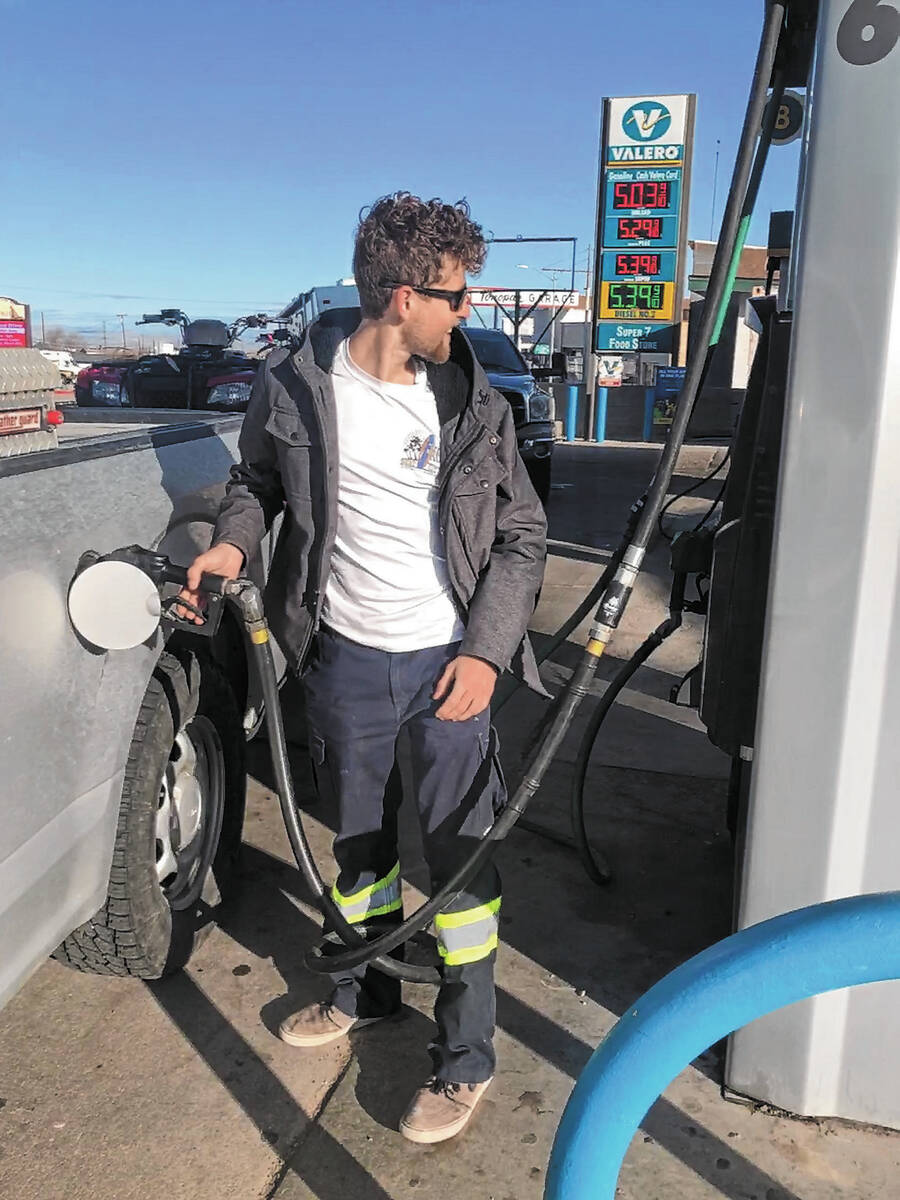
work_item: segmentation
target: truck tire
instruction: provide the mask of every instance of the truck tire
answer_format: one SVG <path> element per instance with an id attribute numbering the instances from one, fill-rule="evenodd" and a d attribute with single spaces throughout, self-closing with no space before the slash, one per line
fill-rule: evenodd
<path id="1" fill-rule="evenodd" d="M 245 800 L 244 735 L 240 711 L 225 675 L 210 658 L 166 653 L 159 660 L 142 702 L 127 759 L 107 900 L 101 909 L 60 944 L 53 957 L 81 971 L 157 980 L 182 968 L 214 925 L 219 907 L 236 885 Z"/>

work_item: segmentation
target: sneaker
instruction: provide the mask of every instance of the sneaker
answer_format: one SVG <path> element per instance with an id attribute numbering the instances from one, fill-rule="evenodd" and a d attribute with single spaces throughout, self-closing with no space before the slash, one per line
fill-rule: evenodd
<path id="1" fill-rule="evenodd" d="M 379 1017 L 362 1019 L 351 1017 L 326 1002 L 312 1003 L 286 1018 L 279 1026 L 279 1038 L 290 1045 L 301 1047 L 323 1046 L 347 1036 L 351 1030 L 361 1028 L 387 1018 Z"/>
<path id="2" fill-rule="evenodd" d="M 433 1144 L 450 1138 L 461 1132 L 465 1128 L 482 1096 L 492 1082 L 492 1078 L 475 1084 L 469 1084 L 446 1081 L 432 1077 L 418 1090 L 400 1123 L 400 1133 L 409 1140 L 421 1144 Z"/>

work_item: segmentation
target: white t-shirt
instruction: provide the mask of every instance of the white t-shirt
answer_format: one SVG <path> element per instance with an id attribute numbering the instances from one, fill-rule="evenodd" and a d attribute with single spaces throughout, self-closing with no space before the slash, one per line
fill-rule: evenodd
<path id="1" fill-rule="evenodd" d="M 440 460 L 440 429 L 435 399 L 423 365 L 418 368 L 415 383 L 408 385 L 389 383 L 374 378 L 353 364 L 346 339 L 337 350 L 332 370 L 339 443 L 338 523 L 322 614 L 325 624 L 357 643 L 393 652 L 421 649 L 459 640 L 465 632 L 452 598 L 439 522 L 436 478 Z"/>

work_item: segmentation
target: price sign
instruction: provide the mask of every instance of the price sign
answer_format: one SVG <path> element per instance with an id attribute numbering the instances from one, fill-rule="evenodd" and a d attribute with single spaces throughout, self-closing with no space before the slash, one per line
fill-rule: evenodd
<path id="1" fill-rule="evenodd" d="M 625 217 L 613 215 L 604 220 L 604 246 L 609 247 L 669 247 L 678 243 L 678 215 L 630 216 Z"/>
<path id="2" fill-rule="evenodd" d="M 594 317 L 598 323 L 596 346 L 612 350 L 645 350 L 671 344 L 672 339 L 661 334 L 678 320 L 684 273 L 682 265 L 686 246 L 687 190 L 693 134 L 694 96 L 610 98 L 604 101 L 602 167 L 598 213 L 598 251 Z M 652 322 L 641 334 L 628 322 Z M 603 322 L 617 323 L 606 329 Z"/>
<path id="3" fill-rule="evenodd" d="M 600 320 L 639 320 L 668 321 L 674 318 L 674 282 L 604 281 L 601 288 Z"/>
<path id="4" fill-rule="evenodd" d="M 644 280 L 656 280 L 675 281 L 676 255 L 675 250 L 653 250 L 638 248 L 630 248 L 627 250 L 605 251 L 602 258 L 602 277 L 606 280 L 620 280 L 624 278 L 638 278 Z"/>

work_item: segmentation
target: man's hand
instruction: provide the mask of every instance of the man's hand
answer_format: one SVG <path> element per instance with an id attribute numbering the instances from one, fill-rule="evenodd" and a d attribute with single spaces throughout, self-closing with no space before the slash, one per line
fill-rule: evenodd
<path id="1" fill-rule="evenodd" d="M 213 574 L 222 576 L 228 579 L 237 579 L 244 565 L 244 555 L 238 548 L 228 543 L 222 542 L 196 557 L 187 571 L 187 586 L 179 592 L 179 596 L 200 609 L 206 609 L 206 595 L 198 589 L 202 574 Z M 174 611 L 180 617 L 196 624 L 202 624 L 203 619 L 188 609 L 176 606 Z"/>
<path id="2" fill-rule="evenodd" d="M 460 655 L 449 663 L 442 674 L 433 693 L 433 699 L 440 700 L 446 698 L 435 714 L 440 720 L 463 721 L 484 711 L 489 705 L 494 689 L 498 672 L 492 665 L 482 659 L 464 655 Z"/>

